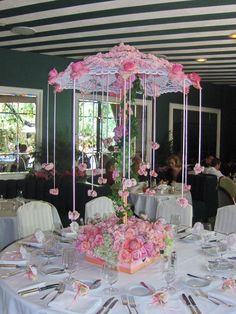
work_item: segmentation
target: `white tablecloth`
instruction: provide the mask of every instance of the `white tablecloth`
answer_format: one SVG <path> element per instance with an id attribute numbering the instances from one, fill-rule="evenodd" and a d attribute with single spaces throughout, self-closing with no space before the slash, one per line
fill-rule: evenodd
<path id="1" fill-rule="evenodd" d="M 15 199 L 10 199 L 8 200 L 0 201 L 0 250 L 12 242 L 18 239 L 19 239 L 19 237 L 17 225 L 17 220 L 16 216 L 17 208 L 24 203 L 32 200 L 22 199 L 23 200 Z M 56 208 L 52 205 L 51 204 L 52 208 L 53 219 L 55 224 L 59 224 L 61 221 L 58 213 Z"/>
<path id="2" fill-rule="evenodd" d="M 181 192 L 177 190 L 174 194 L 170 194 L 167 192 L 163 193 L 162 195 L 160 191 L 157 191 L 156 195 L 148 195 L 144 193 L 140 192 L 131 192 L 129 196 L 129 202 L 133 204 L 135 208 L 135 214 L 139 215 L 143 213 L 147 215 L 149 219 L 155 220 L 158 216 L 158 207 L 160 204 L 168 206 L 168 202 L 171 200 L 175 199 L 177 200 L 180 196 L 181 198 Z M 191 194 L 190 192 L 186 192 L 185 191 L 184 196 L 189 202 L 189 204 L 192 204 L 192 199 Z"/>
<path id="3" fill-rule="evenodd" d="M 151 306 L 151 297 L 135 297 L 139 314 L 174 314 L 186 314 L 191 313 L 188 307 L 182 301 L 181 294 L 184 293 L 187 295 L 191 294 L 202 312 L 202 314 L 215 314 L 236 313 L 236 306 L 230 308 L 224 305 L 218 306 L 203 298 L 196 297 L 193 292 L 184 282 L 187 273 L 190 273 L 203 276 L 208 273 L 206 267 L 206 258 L 200 247 L 200 242 L 192 243 L 181 242 L 178 239 L 174 248 L 177 253 L 177 275 L 175 283 L 176 293 L 171 296 L 167 306 Z M 43 314 L 66 313 L 62 311 L 59 312 L 47 307 L 47 300 L 40 300 L 40 296 L 44 295 L 45 291 L 39 294 L 31 295 L 23 298 L 17 295 L 17 290 L 32 284 L 23 273 L 19 275 L 5 279 L 0 280 L 0 314 Z M 131 286 L 143 281 L 156 289 L 167 286 L 163 279 L 163 272 L 162 263 L 159 261 L 132 275 L 123 273 L 119 273 L 118 282 L 114 285 L 120 290 L 119 301 L 109 314 L 128 314 L 127 308 L 122 305 L 120 299 L 120 294 L 127 294 Z M 88 279 L 92 280 L 101 278 L 101 269 L 97 266 L 87 263 L 81 255 L 78 271 L 72 275 L 79 280 Z M 38 282 L 54 283 L 63 280 L 63 275 L 53 276 L 47 276 L 39 274 Z M 104 295 L 103 288 L 107 285 L 102 282 L 102 286 L 98 289 L 91 291 L 90 295 L 101 298 L 103 302 L 108 299 L 108 295 Z M 201 288 L 206 292 L 221 288 L 222 280 L 218 279 L 211 282 L 209 286 Z M 8 249 L 15 250 L 15 244 Z M 7 270 L 0 269 L 0 275 Z M 60 263 L 60 260 L 53 262 L 56 264 Z M 170 310 L 166 309 L 170 306 Z M 94 312 L 89 314 L 96 314 Z"/>

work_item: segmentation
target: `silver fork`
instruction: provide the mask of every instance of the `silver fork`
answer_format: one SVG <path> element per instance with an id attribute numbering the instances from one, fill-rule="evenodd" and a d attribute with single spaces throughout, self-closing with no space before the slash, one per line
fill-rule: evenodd
<path id="1" fill-rule="evenodd" d="M 129 314 L 133 314 L 132 313 L 129 307 L 128 299 L 126 295 L 123 295 L 121 296 L 122 304 L 128 308 Z"/>
<path id="2" fill-rule="evenodd" d="M 56 289 L 55 289 L 57 292 L 49 302 L 47 302 L 47 305 L 54 300 L 55 300 L 55 299 L 58 295 L 63 293 L 65 290 L 65 285 L 64 283 L 60 283 Z"/>
<path id="3" fill-rule="evenodd" d="M 136 304 L 133 296 L 129 296 L 129 303 L 130 307 L 134 309 L 136 313 L 137 314 L 138 314 L 138 312 L 136 308 Z"/>

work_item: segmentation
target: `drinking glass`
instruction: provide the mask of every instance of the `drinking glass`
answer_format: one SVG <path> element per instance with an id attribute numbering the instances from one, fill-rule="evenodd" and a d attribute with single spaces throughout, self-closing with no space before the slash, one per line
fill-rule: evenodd
<path id="1" fill-rule="evenodd" d="M 78 262 L 78 256 L 77 251 L 73 248 L 65 248 L 63 251 L 62 259 L 62 263 L 65 270 L 68 274 L 69 275 L 67 279 L 65 280 L 69 283 L 71 282 L 73 278 L 72 279 L 72 274 L 76 269 Z"/>
<path id="2" fill-rule="evenodd" d="M 179 226 L 181 222 L 181 218 L 180 215 L 176 214 L 172 214 L 170 219 L 170 223 L 173 227 L 174 234 L 176 235 L 178 230 L 178 226 Z"/>
<path id="3" fill-rule="evenodd" d="M 45 256 L 46 258 L 47 256 L 47 261 L 43 264 L 46 265 L 47 265 L 51 263 L 50 260 L 51 257 L 55 257 L 56 255 L 56 251 L 58 247 L 58 245 L 57 241 L 53 235 L 49 235 L 51 236 L 47 237 L 43 243 L 43 252 Z"/>
<path id="4" fill-rule="evenodd" d="M 171 285 L 175 280 L 175 271 L 174 267 L 169 267 L 167 271 L 164 272 L 164 278 L 167 284 L 166 291 L 167 289 L 169 293 L 174 292 L 177 290 Z"/>
<path id="5" fill-rule="evenodd" d="M 102 274 L 104 281 L 110 285 L 109 287 L 104 289 L 104 292 L 109 295 L 112 295 L 120 293 L 118 289 L 113 287 L 114 286 L 112 285 L 116 283 L 118 279 L 118 275 L 117 266 L 113 264 L 108 263 L 104 263 L 102 271 Z"/>

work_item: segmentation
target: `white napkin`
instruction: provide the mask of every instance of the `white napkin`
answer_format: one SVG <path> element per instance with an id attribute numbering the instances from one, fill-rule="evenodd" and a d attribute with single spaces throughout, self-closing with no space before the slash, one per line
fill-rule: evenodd
<path id="1" fill-rule="evenodd" d="M 138 307 L 138 311 L 141 313 L 146 314 L 154 314 L 158 313 L 169 314 L 175 314 L 173 313 L 180 314 L 189 314 L 189 308 L 184 304 L 182 300 L 173 300 L 169 299 L 169 300 L 165 305 L 145 304 L 144 303 L 139 305 Z"/>
<path id="2" fill-rule="evenodd" d="M 45 236 L 42 230 L 38 229 L 35 233 L 34 235 L 37 241 L 37 242 L 42 243 L 45 241 Z"/>
<path id="3" fill-rule="evenodd" d="M 23 259 L 25 260 L 29 260 L 30 259 L 30 255 L 31 255 L 22 244 L 20 247 L 20 253 Z"/>
<path id="4" fill-rule="evenodd" d="M 215 289 L 208 293 L 208 296 L 211 297 L 216 297 L 216 298 L 225 302 L 228 304 L 236 305 L 236 291 L 231 289 L 225 289 L 227 290 L 219 289 Z"/>
<path id="5" fill-rule="evenodd" d="M 54 309 L 62 311 L 63 309 L 63 313 L 90 314 L 94 313 L 99 310 L 102 304 L 102 302 L 101 298 L 94 297 L 88 296 L 80 296 L 75 300 L 74 301 L 75 293 L 76 292 L 69 291 L 65 291 L 64 293 L 60 295 L 53 301 L 49 303 L 49 307 L 53 308 Z"/>
<path id="6" fill-rule="evenodd" d="M 196 222 L 193 227 L 192 230 L 192 234 L 199 235 L 199 237 L 202 233 L 204 229 L 203 224 L 199 222 Z"/>
<path id="7" fill-rule="evenodd" d="M 79 224 L 77 222 L 73 221 L 72 221 L 70 225 L 71 231 L 75 233 L 78 233 L 79 229 Z"/>
<path id="8" fill-rule="evenodd" d="M 236 234 L 234 233 L 227 236 L 227 248 L 232 250 L 236 250 Z"/>

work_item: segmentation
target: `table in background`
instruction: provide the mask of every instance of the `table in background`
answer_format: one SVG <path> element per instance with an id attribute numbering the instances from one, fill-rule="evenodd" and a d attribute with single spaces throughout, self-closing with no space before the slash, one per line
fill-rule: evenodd
<path id="1" fill-rule="evenodd" d="M 135 210 L 134 211 L 136 215 L 145 214 L 147 215 L 149 219 L 155 220 L 158 216 L 158 207 L 160 204 L 168 206 L 168 201 L 175 199 L 177 200 L 181 195 L 181 191 L 175 191 L 172 195 L 168 192 L 163 192 L 163 193 L 159 190 L 158 189 L 155 195 L 149 195 L 142 192 L 131 192 L 129 195 L 129 202 L 134 205 Z M 189 204 L 192 204 L 192 199 L 190 191 L 184 193 L 184 197 L 188 200 Z"/>

